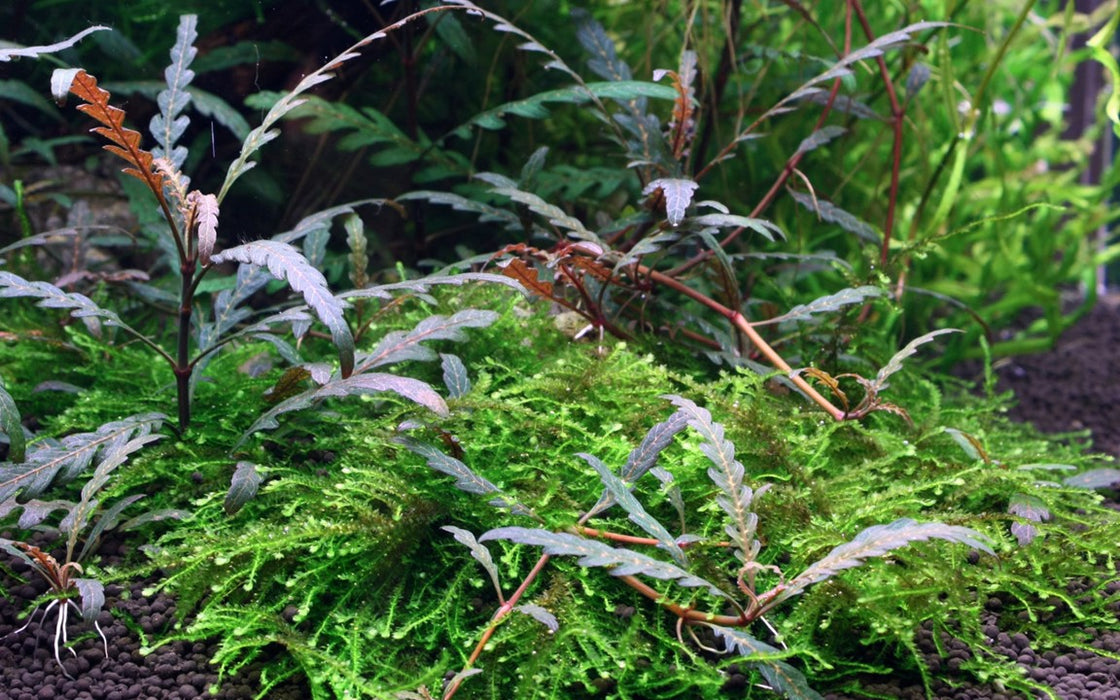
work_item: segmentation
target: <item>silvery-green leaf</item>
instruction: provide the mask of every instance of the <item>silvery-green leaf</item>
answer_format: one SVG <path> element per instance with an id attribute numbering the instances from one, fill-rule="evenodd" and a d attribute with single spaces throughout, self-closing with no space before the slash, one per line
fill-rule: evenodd
<path id="1" fill-rule="evenodd" d="M 612 576 L 643 575 L 664 580 L 672 580 L 684 587 L 705 587 L 711 595 L 723 598 L 728 598 L 717 586 L 677 566 L 631 550 L 612 547 L 600 541 L 588 539 L 567 533 L 519 527 L 504 527 L 489 531 L 481 536 L 479 542 L 499 539 L 524 544 L 542 547 L 546 554 L 579 557 L 579 564 L 588 567 L 605 567 Z"/>
<path id="2" fill-rule="evenodd" d="M 880 369 L 873 383 L 877 391 L 884 389 L 888 386 L 888 380 L 890 376 L 902 369 L 903 363 L 906 359 L 915 354 L 920 346 L 931 341 L 938 336 L 950 333 L 963 332 L 958 329 L 947 328 L 935 330 L 915 338 L 893 356 L 884 367 Z"/>
<path id="3" fill-rule="evenodd" d="M 231 516 L 238 512 L 245 503 L 255 497 L 262 482 L 262 478 L 257 469 L 257 465 L 248 461 L 238 461 L 231 479 L 230 486 L 223 502 L 223 508 L 226 514 Z"/>
<path id="4" fill-rule="evenodd" d="M 259 240 L 228 249 L 213 256 L 212 260 L 215 265 L 230 260 L 261 266 L 276 278 L 286 280 L 292 289 L 302 295 L 304 300 L 331 332 L 332 340 L 339 353 L 342 377 L 350 376 L 354 366 L 354 343 L 353 336 L 343 314 L 344 304 L 331 293 L 321 272 L 311 266 L 301 254 L 289 244 L 270 240 Z"/>
<path id="5" fill-rule="evenodd" d="M 19 463 L 25 460 L 25 437 L 20 415 L 17 405 L 1 383 L 0 385 L 0 429 L 8 438 L 9 449 L 8 454 L 8 461 Z"/>
<path id="6" fill-rule="evenodd" d="M 472 533 L 464 529 L 452 526 L 443 526 L 441 529 L 452 534 L 456 540 L 468 547 L 472 556 L 481 564 L 491 580 L 499 600 L 504 600 L 497 568 L 488 549 L 477 541 Z"/>
<path id="7" fill-rule="evenodd" d="M 444 384 L 448 387 L 449 396 L 453 399 L 458 399 L 468 394 L 472 385 L 465 365 L 457 355 L 445 353 L 440 353 Z"/>
<path id="8" fill-rule="evenodd" d="M 649 514 L 630 491 L 627 483 L 615 475 L 602 461 L 590 454 L 579 453 L 578 456 L 586 461 L 598 474 L 611 497 L 627 512 L 629 519 L 658 541 L 661 546 L 668 551 L 673 560 L 681 567 L 686 567 L 688 563 L 684 553 L 673 537 L 660 522 Z"/>
<path id="9" fill-rule="evenodd" d="M 683 178 L 658 178 L 648 183 L 643 190 L 643 195 L 648 195 L 660 189 L 665 200 L 667 222 L 672 226 L 677 226 L 683 221 L 694 194 L 699 185 L 694 180 Z"/>
<path id="10" fill-rule="evenodd" d="M 554 632 L 558 631 L 559 627 L 558 621 L 554 615 L 543 607 L 533 604 L 521 604 L 514 607 L 513 610 L 529 616 L 533 618 L 545 626 L 550 632 Z"/>

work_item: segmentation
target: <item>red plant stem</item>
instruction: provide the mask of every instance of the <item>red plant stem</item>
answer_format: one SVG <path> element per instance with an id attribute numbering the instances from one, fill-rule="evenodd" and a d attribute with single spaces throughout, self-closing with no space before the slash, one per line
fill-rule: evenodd
<path id="1" fill-rule="evenodd" d="M 794 385 L 838 421 L 844 420 L 847 416 L 846 412 L 836 407 L 800 376 L 794 373 L 791 367 L 785 361 L 759 334 L 740 312 L 729 308 L 680 282 L 667 274 L 639 265 L 637 269 L 639 273 L 662 285 L 679 292 L 727 318 L 766 358 L 774 366 L 783 371 Z"/>
<path id="2" fill-rule="evenodd" d="M 192 303 L 196 260 L 192 258 L 182 259 L 180 266 L 181 286 L 178 313 L 178 327 L 177 350 L 173 370 L 176 380 L 179 430 L 183 431 L 189 426 L 191 414 L 190 397 L 190 378 L 193 368 L 189 355 L 191 327 Z"/>
<path id="3" fill-rule="evenodd" d="M 466 670 L 472 667 L 482 652 L 485 646 L 496 630 L 500 621 L 512 611 L 529 586 L 539 574 L 550 559 L 550 555 L 543 553 L 532 569 L 513 594 L 504 602 L 500 606 L 491 619 L 490 623 L 474 649 L 463 669 Z M 443 700 L 450 700 L 455 694 L 461 684 L 461 679 L 457 679 L 447 687 L 442 697 Z"/>
<path id="4" fill-rule="evenodd" d="M 656 539 L 627 535 L 582 526 L 578 526 L 569 530 L 574 534 L 582 535 L 588 537 L 605 539 L 630 544 L 637 544 L 651 546 L 657 546 L 661 543 Z M 729 547 L 732 543 L 725 541 L 712 543 L 710 546 L 719 547 Z M 701 543 L 699 542 L 687 542 L 681 544 L 682 550 Z"/>
<path id="5" fill-rule="evenodd" d="M 634 576 L 626 575 L 617 578 L 644 596 L 656 602 L 663 607 L 686 621 L 704 622 L 726 626 L 742 626 L 751 622 L 758 617 L 745 612 L 739 615 L 717 615 L 685 607 L 667 600 L 662 594 Z"/>
<path id="6" fill-rule="evenodd" d="M 891 178 L 887 209 L 883 230 L 883 240 L 880 253 L 880 266 L 884 267 L 887 263 L 889 247 L 892 235 L 898 194 L 905 110 L 898 98 L 890 72 L 882 55 L 876 59 L 891 107 L 891 112 L 893 133 Z M 849 0 L 849 7 L 854 10 L 865 35 L 870 42 L 876 38 L 868 21 L 860 0 Z"/>
<path id="7" fill-rule="evenodd" d="M 783 169 L 770 188 L 751 211 L 749 217 L 756 218 L 770 206 L 776 198 L 778 193 L 795 171 L 805 153 L 800 151 L 792 155 L 787 161 Z M 842 82 L 838 77 L 833 83 L 828 97 L 813 129 L 813 133 L 821 129 L 830 114 Z M 670 276 L 676 276 L 709 259 L 715 254 L 709 250 L 704 250 L 683 263 L 667 272 Z M 739 227 L 730 232 L 720 243 L 720 247 L 725 247 L 737 239 L 747 228 Z M 851 36 L 850 12 L 846 15 L 844 55 L 850 52 Z M 699 181 L 717 161 L 713 161 L 696 175 L 695 180 Z"/>

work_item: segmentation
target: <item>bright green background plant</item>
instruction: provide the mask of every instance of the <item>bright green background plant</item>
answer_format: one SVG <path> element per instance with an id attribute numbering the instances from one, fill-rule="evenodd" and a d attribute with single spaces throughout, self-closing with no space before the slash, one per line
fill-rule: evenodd
<path id="1" fill-rule="evenodd" d="M 570 14 L 564 2 L 490 8 L 509 19 L 444 10 L 371 38 L 327 86 L 340 90 L 293 109 L 286 127 L 319 138 L 293 182 L 280 153 L 267 148 L 247 192 L 294 190 L 285 210 L 254 217 L 253 237 L 296 230 L 316 208 L 356 200 L 386 202 L 376 214 L 345 204 L 325 211 L 312 241 L 287 254 L 289 274 L 311 260 L 327 277 L 316 289 L 350 305 L 345 319 L 359 365 L 398 344 L 393 369 L 360 391 L 331 365 L 339 356 L 298 318 L 299 345 L 264 341 L 287 323 L 245 334 L 197 370 L 191 427 L 131 455 L 103 486 L 106 500 L 145 494 L 144 510 L 174 509 L 184 522 L 140 523 L 148 557 L 98 576 L 125 579 L 160 570 L 186 615 L 172 636 L 222 640 L 218 660 L 226 674 L 275 649 L 260 692 L 294 674 L 306 676 L 317 697 L 382 696 L 440 688 L 445 674 L 476 665 L 483 675 L 463 680 L 464 697 L 721 696 L 730 659 L 716 659 L 673 629 L 674 617 L 602 570 L 557 556 L 521 598 L 556 616 L 557 632 L 522 614 L 499 619 L 487 574 L 443 526 L 482 533 L 508 525 L 568 527 L 599 497 L 603 482 L 576 453 L 590 453 L 616 470 L 652 426 L 672 413 L 664 394 L 683 395 L 707 407 L 735 446 L 757 498 L 761 565 L 797 572 L 868 527 L 907 518 L 973 528 L 992 539 L 1000 562 L 948 543 L 916 544 L 816 586 L 748 629 L 818 688 L 855 688 L 868 676 L 907 676 L 931 683 L 913 639 L 921 623 L 951 632 L 978 651 L 969 671 L 1025 692 L 1036 689 L 1005 661 L 984 656 L 980 616 L 987 596 L 999 594 L 1037 615 L 1023 624 L 1040 647 L 1059 643 L 1053 626 L 1072 617 L 1115 626 L 1103 602 L 1068 601 L 1067 582 L 1111 579 L 1116 520 L 1093 491 L 1063 485 L 1065 473 L 1097 466 L 1097 460 L 1004 421 L 1002 396 L 971 397 L 953 382 L 891 357 L 910 339 L 952 324 L 966 333 L 923 338 L 922 359 L 985 352 L 981 336 L 1040 314 L 1042 320 L 995 351 L 1050 341 L 1065 323 L 1060 290 L 1088 279 L 1096 258 L 1086 235 L 1112 216 L 1099 205 L 1108 186 L 1083 187 L 1064 169 L 1086 146 L 1057 140 L 1068 31 L 1091 20 L 1071 14 L 1044 18 L 1018 6 L 911 4 L 877 8 L 863 37 L 859 2 L 844 3 L 849 13 L 730 3 L 621 4 Z M 172 404 L 165 368 L 119 336 L 91 336 L 25 303 L 6 301 L 2 373 L 15 407 L 38 424 L 29 445 Z M 638 482 L 634 495 L 672 532 L 703 537 L 693 562 L 700 576 L 734 586 L 735 563 L 714 541 L 726 536 L 699 438 L 685 431 L 661 457 L 681 490 L 684 516 L 651 477 Z M 522 520 L 460 490 L 399 443 L 405 433 L 460 459 L 542 520 Z M 431 294 L 413 269 L 503 269 L 555 307 L 531 303 L 496 285 Z M 97 304 L 118 310 L 158 343 L 168 341 L 166 306 L 100 281 L 84 289 Z M 226 173 L 205 164 L 206 137 L 187 138 L 192 156 L 180 164 L 201 192 L 225 192 L 265 137 L 221 123 L 249 143 Z M 169 223 L 150 217 L 151 193 L 125 186 L 140 216 L 156 286 L 177 287 L 166 266 Z M 490 541 L 506 594 L 529 574 L 537 549 Z M 846 75 L 821 73 L 872 41 L 882 47 L 889 88 L 870 52 Z M 180 296 L 208 319 L 233 279 Z M 246 100 L 252 122 L 293 95 L 264 91 Z M 714 605 L 699 592 L 667 585 L 658 589 L 681 604 Z M 154 94 L 150 75 L 130 75 L 113 93 Z M 222 232 L 249 209 L 236 194 L 223 201 Z M 45 367 L 77 393 L 34 392 Z M 801 400 L 808 378 L 818 389 L 840 381 L 819 408 Z M 617 509 L 596 526 L 641 535 Z M 291 304 L 276 286 L 261 290 L 255 307 Z M 818 91 L 780 113 L 774 107 L 809 83 Z M 17 215 L 29 205 L 12 182 L 4 193 Z M 80 481 L 55 484 L 51 495 L 74 500 Z M 494 624 L 498 628 L 475 665 L 469 653 Z M 383 69 L 347 73 L 368 52 Z M 776 358 L 815 372 L 770 372 Z M 750 234 L 721 246 L 716 241 L 741 225 Z M 7 270 L 29 271 L 29 258 L 12 255 Z M 706 165 L 740 136 L 732 158 Z M 419 329 L 442 328 L 425 351 Z M 32 237 L 14 218 L 4 235 Z M 556 329 L 575 318 L 578 342 Z M 890 122 L 892 93 L 907 109 Z M 4 464 L 4 480 L 25 466 Z"/>

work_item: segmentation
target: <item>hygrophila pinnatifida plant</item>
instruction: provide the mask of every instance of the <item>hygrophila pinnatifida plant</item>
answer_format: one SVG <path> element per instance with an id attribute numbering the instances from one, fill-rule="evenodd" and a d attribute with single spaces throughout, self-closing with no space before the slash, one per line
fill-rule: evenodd
<path id="1" fill-rule="evenodd" d="M 217 252 L 220 205 L 231 185 L 254 165 L 250 156 L 279 133 L 271 127 L 300 101 L 298 95 L 331 77 L 330 70 L 356 55 L 354 51 L 375 38 L 369 37 L 301 82 L 273 108 L 259 128 L 250 133 L 217 195 L 190 188 L 190 179 L 181 169 L 188 153 L 177 141 L 187 127 L 196 19 L 183 16 L 166 74 L 167 87 L 158 98 L 160 112 L 152 119 L 151 132 L 158 146 L 150 151 L 142 146 L 142 134 L 125 126 L 125 112 L 110 103 L 110 94 L 82 69 L 59 69 L 52 80 L 55 97 L 74 94 L 84 102 L 77 108 L 97 121 L 94 133 L 110 142 L 105 149 L 128 164 L 123 173 L 143 183 L 159 208 L 165 229 L 155 243 L 173 259 L 171 287 L 137 283 L 130 289 L 153 309 L 174 308 L 175 329 L 171 343 L 83 295 L 44 281 L 32 281 L 8 271 L 0 271 L 0 298 L 34 298 L 40 307 L 65 309 L 97 337 L 108 337 L 107 329 L 118 329 L 156 353 L 171 368 L 175 378 L 180 435 L 190 426 L 193 385 L 213 354 L 234 342 L 264 341 L 293 366 L 272 392 L 272 405 L 245 433 L 276 427 L 278 415 L 317 404 L 327 398 L 389 392 L 443 416 L 448 413 L 447 401 L 428 383 L 386 370 L 408 360 L 428 361 L 436 358 L 427 341 L 465 339 L 465 329 L 486 326 L 497 317 L 494 312 L 466 308 L 447 316 L 431 315 L 412 328 L 388 333 L 367 348 L 358 346 L 345 314 L 351 304 L 366 309 L 402 294 L 433 302 L 427 292 L 435 285 L 457 285 L 482 279 L 516 288 L 518 284 L 498 275 L 468 273 L 372 286 L 367 275 L 363 226 L 354 209 L 373 200 L 333 207 L 305 218 L 292 230 Z M 63 563 L 20 541 L 4 540 L 0 545 L 47 578 L 59 597 L 46 610 L 57 609 L 56 658 L 71 607 L 90 619 L 99 611 L 103 597 L 98 582 L 74 576 L 102 533 L 120 523 L 123 511 L 141 497 L 133 494 L 106 506 L 97 499 L 115 471 L 133 454 L 156 439 L 166 416 L 147 412 L 107 423 L 93 432 L 70 435 L 59 440 L 25 434 L 17 406 L 6 391 L 0 390 L 0 430 L 7 435 L 8 453 L 0 468 L 0 518 L 22 512 L 15 525 L 20 529 L 42 527 L 61 510 L 63 515 L 57 526 L 68 538 Z M 332 292 L 316 264 L 322 261 L 333 220 L 345 216 L 354 288 L 343 297 Z M 303 360 L 298 344 L 285 340 L 281 331 L 288 328 L 302 344 L 317 317 L 326 327 L 338 354 L 338 367 Z M 226 502 L 226 512 L 234 512 L 254 494 L 260 479 L 252 462 L 238 462 Z M 301 296 L 302 305 L 283 304 L 257 311 L 247 302 L 273 278 L 284 280 Z M 205 308 L 200 288 L 205 277 L 226 263 L 240 263 L 237 272 Z M 36 500 L 50 488 L 78 478 L 93 468 L 77 502 Z M 0 57 L 33 56 L 69 46 L 81 36 L 49 47 L 1 50 Z M 52 233 L 43 231 L 0 250 L 0 254 L 44 242 Z M 163 511 L 134 518 L 132 525 L 172 515 Z M 371 319 L 358 317 L 357 335 L 369 334 Z M 69 598 L 77 592 L 82 598 L 81 607 Z M 445 356 L 444 363 L 453 366 L 456 358 Z M 81 551 L 76 547 L 88 528 Z"/>
<path id="2" fill-rule="evenodd" d="M 68 309 L 94 333 L 100 333 L 102 325 L 118 328 L 147 346 L 165 360 L 175 376 L 180 431 L 190 424 L 192 387 L 210 355 L 233 341 L 254 338 L 273 343 L 285 358 L 298 363 L 299 352 L 280 337 L 279 328 L 289 326 L 298 339 L 306 335 L 315 317 L 325 325 L 339 356 L 338 383 L 319 396 L 392 390 L 430 407 L 437 407 L 436 397 L 401 381 L 375 377 L 368 371 L 389 361 L 377 354 L 356 360 L 354 333 L 344 315 L 350 302 L 332 293 L 316 264 L 322 261 L 332 220 L 347 214 L 352 242 L 362 238 L 359 220 L 352 218 L 358 205 L 379 204 L 383 200 L 368 200 L 330 208 L 304 219 L 290 231 L 216 252 L 220 205 L 234 182 L 254 166 L 253 153 L 279 135 L 274 123 L 300 103 L 300 94 L 331 78 L 331 70 L 357 55 L 355 51 L 375 38 L 370 36 L 302 81 L 271 109 L 259 127 L 251 131 L 216 195 L 190 189 L 190 178 L 180 170 L 189 152 L 177 142 L 190 122 L 185 112 L 191 101 L 187 88 L 192 80 L 196 18 L 187 15 L 182 20 L 166 74 L 167 88 L 159 97 L 160 113 L 153 117 L 150 130 L 158 145 L 150 151 L 141 146 L 142 135 L 124 125 L 125 112 L 110 103 L 110 94 L 98 85 L 96 79 L 81 69 L 59 69 L 52 78 L 52 90 L 59 101 L 72 93 L 84 102 L 77 108 L 100 124 L 92 131 L 110 142 L 104 149 L 128 163 L 123 172 L 143 183 L 156 201 L 166 229 L 157 244 L 171 255 L 175 289 L 135 283 L 132 288 L 150 303 L 174 307 L 177 327 L 172 349 L 165 348 L 160 340 L 129 324 L 115 311 L 100 307 L 84 294 L 67 292 L 47 282 L 27 280 L 10 272 L 0 272 L 0 297 L 37 297 L 41 306 Z M 284 280 L 302 297 L 303 305 L 254 314 L 246 302 L 272 278 Z M 227 262 L 242 264 L 230 288 L 217 295 L 211 305 L 212 321 L 198 320 L 199 290 L 205 278 Z M 423 294 L 434 283 L 460 284 L 472 278 L 504 282 L 496 275 L 468 275 L 352 291 L 347 299 L 387 298 L 392 290 Z M 368 284 L 360 243 L 354 243 L 356 279 Z M 319 366 L 309 373 L 321 386 L 327 383 L 330 372 Z M 42 234 L 15 244 L 20 247 L 42 242 Z"/>
<path id="3" fill-rule="evenodd" d="M 803 675 L 791 665 L 767 656 L 781 653 L 778 648 L 757 638 L 748 628 L 778 606 L 839 573 L 914 542 L 936 539 L 959 543 L 993 554 L 987 537 L 966 527 L 902 518 L 888 524 L 870 526 L 793 576 L 774 565 L 758 561 L 762 545 L 754 503 L 769 487 L 748 485 L 743 464 L 735 458 L 735 448 L 707 410 L 680 396 L 666 396 L 679 409 L 664 422 L 653 427 L 617 473 L 592 454 L 578 454 L 598 473 L 604 488 L 601 498 L 572 524 L 557 528 L 509 526 L 493 529 L 478 537 L 453 525 L 443 528 L 468 547 L 494 584 L 500 605 L 464 667 L 449 683 L 443 698 L 453 697 L 463 679 L 477 672 L 471 669 L 503 619 L 513 610 L 528 614 L 554 630 L 559 623 L 552 614 L 537 605 L 519 605 L 520 599 L 552 556 L 575 556 L 581 566 L 602 568 L 678 618 L 678 635 L 683 643 L 686 632 L 696 645 L 717 653 L 736 653 L 758 668 L 772 689 L 790 698 L 820 698 L 808 686 Z M 677 534 L 646 510 L 633 492 L 642 478 L 650 473 L 669 489 L 674 489 L 672 472 L 657 465 L 659 454 L 688 426 L 704 439 L 700 449 L 713 465 L 707 470 L 716 491 L 713 502 L 723 514 L 725 540 L 715 542 L 684 530 Z M 490 504 L 515 516 L 536 517 L 532 509 L 504 495 L 496 485 L 472 471 L 466 464 L 428 445 L 404 437 L 401 442 L 428 461 L 430 467 L 455 477 L 458 489 L 492 498 Z M 508 598 L 504 595 L 491 553 L 482 543 L 491 539 L 539 547 L 544 552 L 528 575 Z M 715 579 L 691 562 L 688 552 L 695 547 L 724 549 L 728 552 L 730 579 Z M 587 524 L 617 504 L 646 535 L 636 536 L 591 527 Z M 708 599 L 688 590 L 675 592 L 655 587 L 643 579 L 670 581 L 683 588 L 704 591 Z M 712 649 L 696 633 L 701 630 L 723 643 L 723 650 Z M 652 547 L 660 556 L 636 551 L 637 546 Z M 720 604 L 732 608 L 730 613 L 718 612 Z M 686 603 L 676 602 L 682 593 L 690 600 Z M 674 500 L 682 504 L 678 490 Z"/>
<path id="4" fill-rule="evenodd" d="M 518 17 L 519 33 L 494 23 L 523 44 L 498 55 L 494 65 L 517 64 L 516 79 L 499 92 L 497 70 L 468 98 L 455 91 L 456 106 L 479 104 L 472 118 L 415 123 L 415 108 L 404 122 L 397 84 L 340 105 L 313 98 L 289 116 L 303 118 L 311 133 L 337 135 L 339 149 L 377 167 L 393 165 L 415 176 L 403 202 L 431 204 L 406 224 L 430 239 L 458 241 L 488 235 L 486 251 L 513 240 L 512 252 L 538 268 L 542 292 L 570 306 L 597 332 L 636 335 L 652 330 L 709 351 L 733 351 L 780 367 L 745 329 L 713 328 L 700 317 L 699 299 L 666 289 L 665 275 L 743 315 L 788 361 L 827 363 L 868 317 L 886 318 L 900 334 L 919 335 L 950 314 L 965 333 L 953 340 L 947 363 L 961 352 L 976 353 L 976 338 L 987 333 L 998 353 L 1013 348 L 989 332 L 1023 308 L 1042 304 L 1046 317 L 1020 336 L 1051 339 L 1073 318 L 1063 316 L 1057 288 L 1093 272 L 1087 235 L 1115 215 L 1105 207 L 1082 207 L 1079 202 L 1102 198 L 1105 188 L 1077 186 L 1075 169 L 1061 175 L 1055 163 L 1078 164 L 1077 146 L 1060 141 L 1061 111 L 1037 106 L 1059 104 L 1071 60 L 1062 47 L 1078 22 L 1099 22 L 1103 15 L 1052 12 L 1044 24 L 1029 19 L 1043 13 L 1034 1 L 996 13 L 978 7 L 928 8 L 920 24 L 902 7 L 881 8 L 869 15 L 859 0 L 848 0 L 835 9 L 778 7 L 763 14 L 733 2 L 719 12 L 697 5 L 653 17 L 634 6 L 597 7 L 564 25 L 586 51 L 584 71 L 558 43 L 556 21 L 529 11 Z M 850 287 L 838 324 L 788 317 L 781 312 L 840 288 Z M 459 115 L 461 110 L 440 109 L 436 91 L 420 95 L 420 114 Z M 880 299 L 869 308 L 851 289 L 877 288 Z M 633 86 L 652 73 L 668 94 Z M 477 226 L 447 208 L 479 217 Z M 456 78 L 479 73 L 463 64 Z M 550 70 L 532 71 L 536 57 Z"/>

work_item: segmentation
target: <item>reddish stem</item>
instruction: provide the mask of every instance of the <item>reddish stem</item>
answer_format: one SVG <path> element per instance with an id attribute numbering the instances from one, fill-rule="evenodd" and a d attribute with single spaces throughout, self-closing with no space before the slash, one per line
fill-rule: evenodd
<path id="1" fill-rule="evenodd" d="M 892 236 L 900 178 L 900 169 L 905 109 L 899 100 L 885 58 L 881 55 L 875 58 L 890 102 L 893 134 L 891 181 L 883 232 L 883 240 L 880 253 L 880 266 L 884 267 L 887 263 L 889 247 Z M 874 41 L 876 37 L 868 21 L 860 0 L 849 0 L 849 7 L 854 10 L 868 42 Z"/>
<path id="2" fill-rule="evenodd" d="M 550 559 L 550 555 L 544 554 L 540 558 L 518 588 L 505 602 L 500 605 L 473 651 L 463 669 L 464 671 L 472 667 L 481 654 L 485 646 L 496 630 L 498 625 L 514 608 L 529 586 L 539 574 Z M 461 679 L 457 679 L 446 688 L 442 700 L 450 700 L 455 694 L 461 684 Z"/>

